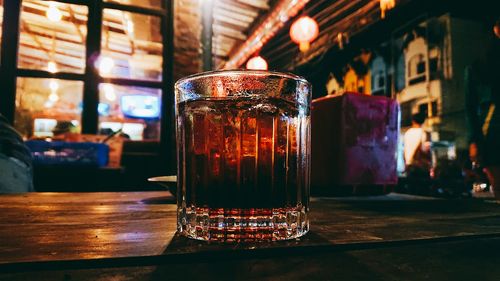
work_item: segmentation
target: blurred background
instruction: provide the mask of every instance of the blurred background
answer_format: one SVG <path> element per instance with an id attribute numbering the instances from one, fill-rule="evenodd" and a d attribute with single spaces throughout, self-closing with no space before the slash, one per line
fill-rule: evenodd
<path id="1" fill-rule="evenodd" d="M 389 184 L 403 192 L 430 194 L 434 192 L 457 194 L 467 193 L 466 174 L 474 168 L 469 156 L 465 72 L 466 67 L 485 56 L 495 40 L 493 28 L 499 16 L 495 1 L 409 0 L 172 0 L 75 0 L 53 1 L 31 0 L 0 0 L 0 68 L 0 111 L 21 135 L 25 141 L 46 141 L 106 143 L 109 147 L 105 163 L 96 168 L 83 165 L 43 165 L 43 159 L 35 163 L 35 189 L 40 190 L 106 190 L 124 189 L 131 190 L 156 189 L 146 179 L 151 176 L 175 174 L 174 103 L 173 82 L 182 77 L 207 70 L 243 68 L 254 68 L 291 72 L 302 75 L 313 84 L 313 99 L 350 93 L 389 98 L 399 104 L 397 163 L 398 184 Z M 412 118 L 416 115 L 424 116 L 420 127 L 425 131 L 430 148 L 429 181 L 438 171 L 461 183 L 455 190 L 449 192 L 428 182 L 422 190 L 414 190 L 405 183 L 408 169 L 404 156 L 404 135 L 412 126 Z M 45 157 L 47 151 L 62 151 L 52 145 L 32 145 Z M 113 140 L 105 139 L 112 134 Z"/>

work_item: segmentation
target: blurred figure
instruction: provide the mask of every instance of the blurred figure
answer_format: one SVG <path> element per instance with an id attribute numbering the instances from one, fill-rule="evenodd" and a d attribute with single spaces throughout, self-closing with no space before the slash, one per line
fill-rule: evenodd
<path id="1" fill-rule="evenodd" d="M 5 118 L 0 113 L 0 193 L 16 193 L 33 191 L 32 168 L 32 164 L 31 153 L 25 145 L 21 137 L 14 128 L 10 126 Z"/>
<path id="2" fill-rule="evenodd" d="M 418 166 L 424 168 L 428 166 L 430 169 L 430 149 L 429 140 L 427 134 L 422 126 L 425 121 L 425 115 L 421 113 L 417 113 L 412 116 L 412 127 L 406 131 L 403 138 L 404 150 L 404 155 L 405 163 L 407 167 L 412 166 Z"/>
<path id="3" fill-rule="evenodd" d="M 70 121 L 58 121 L 56 125 L 52 131 L 53 133 L 53 140 L 72 141 L 76 141 L 78 138 L 78 131 L 76 126 Z"/>
<path id="4" fill-rule="evenodd" d="M 419 194 L 426 195 L 430 194 L 431 183 L 430 176 L 431 163 L 430 144 L 428 134 L 422 127 L 422 126 L 425 121 L 425 115 L 421 113 L 417 113 L 412 116 L 412 127 L 406 131 L 403 137 L 404 153 L 404 159 L 406 166 L 405 172 L 406 176 L 405 185 L 405 192 L 408 192 L 412 194 Z"/>
<path id="5" fill-rule="evenodd" d="M 490 47 L 484 56 L 474 63 L 466 68 L 465 74 L 466 100 L 466 108 L 469 138 L 469 154 L 471 162 L 483 167 L 490 183 L 490 188 L 496 198 L 500 200 L 500 114 L 499 110 L 500 100 L 500 21 L 498 18 L 493 27 L 493 38 Z"/>

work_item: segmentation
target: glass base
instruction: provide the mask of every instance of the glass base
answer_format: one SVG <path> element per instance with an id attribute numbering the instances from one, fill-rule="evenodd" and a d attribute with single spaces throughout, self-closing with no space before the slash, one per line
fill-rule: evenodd
<path id="1" fill-rule="evenodd" d="M 208 241 L 239 242 L 274 241 L 292 239 L 300 237 L 306 234 L 309 229 L 309 221 L 307 216 L 306 207 L 302 206 L 288 208 L 256 209 L 235 209 L 213 208 L 199 208 L 193 207 L 179 208 L 178 213 L 178 229 L 179 233 L 193 239 Z"/>

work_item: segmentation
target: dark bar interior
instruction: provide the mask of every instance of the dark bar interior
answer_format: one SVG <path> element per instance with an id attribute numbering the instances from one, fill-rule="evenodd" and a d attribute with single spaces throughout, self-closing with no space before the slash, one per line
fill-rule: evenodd
<path id="1" fill-rule="evenodd" d="M 0 0 L 0 280 L 448 280 L 498 280 L 500 276 L 500 69 L 500 10 L 497 1 L 403 0 Z"/>

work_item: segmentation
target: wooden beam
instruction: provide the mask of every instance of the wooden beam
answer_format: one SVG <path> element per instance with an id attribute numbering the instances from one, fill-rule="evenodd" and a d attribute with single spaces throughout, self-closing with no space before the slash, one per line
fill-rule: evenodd
<path id="1" fill-rule="evenodd" d="M 76 19 L 75 14 L 71 6 L 71 5 L 68 6 L 70 18 L 72 23 L 73 23 L 76 30 L 81 39 L 82 44 L 84 42 L 86 37 L 79 28 L 79 25 L 75 23 Z"/>
<path id="2" fill-rule="evenodd" d="M 228 37 L 237 39 L 242 40 L 246 40 L 247 38 L 247 36 L 240 31 L 238 30 L 232 29 L 222 25 L 218 24 L 214 24 L 213 27 L 214 29 L 214 33 L 219 33 L 227 36 Z"/>
<path id="3" fill-rule="evenodd" d="M 268 4 L 268 1 L 264 0 L 236 0 L 237 2 L 253 7 L 257 8 L 261 10 L 267 10 L 270 8 Z"/>
<path id="4" fill-rule="evenodd" d="M 231 24 L 231 25 L 241 27 L 245 29 L 248 28 L 251 23 L 252 22 L 247 22 L 239 20 L 237 20 L 233 18 L 222 15 L 219 13 L 214 13 L 213 16 L 214 19 L 219 21 Z"/>
<path id="5" fill-rule="evenodd" d="M 213 13 L 214 11 L 214 15 L 220 15 L 244 22 L 251 24 L 255 19 L 258 15 L 259 14 L 255 13 L 255 16 L 250 16 L 232 11 L 226 7 L 215 7 Z"/>
<path id="6" fill-rule="evenodd" d="M 14 121 L 15 111 L 16 83 L 17 83 L 16 71 L 18 54 L 19 30 L 21 0 L 8 0 L 3 3 L 4 8 L 2 30 L 2 37 L 0 53 L 0 60 L 2 64 L 0 70 L 0 86 L 1 84 L 0 98 L 2 102 L 0 102 L 0 112 L 12 125 Z"/>
<path id="7" fill-rule="evenodd" d="M 235 13 L 244 15 L 249 16 L 253 18 L 256 18 L 259 14 L 259 9 L 253 8 L 234 1 L 226 0 L 219 0 L 215 2 L 215 6 L 218 7 L 222 8 L 229 11 L 235 12 Z"/>

